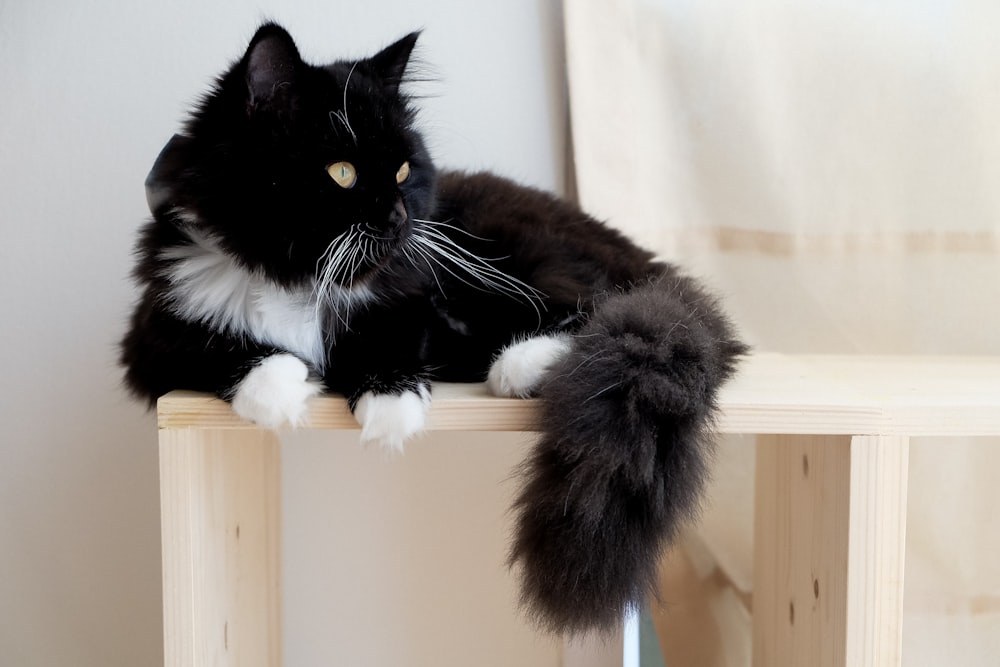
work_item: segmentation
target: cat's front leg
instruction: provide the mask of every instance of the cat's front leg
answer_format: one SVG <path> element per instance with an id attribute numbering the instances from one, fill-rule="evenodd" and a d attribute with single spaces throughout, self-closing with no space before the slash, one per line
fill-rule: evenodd
<path id="1" fill-rule="evenodd" d="M 351 409 L 361 428 L 361 441 L 364 446 L 375 446 L 387 453 L 394 454 L 402 453 L 405 442 L 419 434 L 424 428 L 431 399 L 430 384 L 422 378 L 409 378 L 388 383 L 380 381 L 350 400 Z"/>
<path id="2" fill-rule="evenodd" d="M 134 313 L 130 329 L 122 341 L 121 362 L 126 368 L 126 383 L 135 394 L 147 399 L 152 406 L 158 397 L 176 388 L 210 392 L 229 402 L 238 416 L 266 428 L 301 425 L 306 416 L 308 399 L 323 391 L 323 386 L 304 361 L 283 349 L 213 329 L 202 323 L 185 321 L 150 297 Z"/>
<path id="3" fill-rule="evenodd" d="M 250 369 L 245 375 L 231 390 L 231 402 L 233 410 L 242 418 L 264 427 L 273 429 L 284 425 L 299 426 L 305 421 L 308 399 L 322 392 L 324 386 L 318 381 L 311 378 L 307 365 L 291 353 L 276 353 L 253 361 Z"/>
<path id="4" fill-rule="evenodd" d="M 361 442 L 367 446 L 375 446 L 390 454 L 400 453 L 405 443 L 424 429 L 431 400 L 430 371 L 426 364 L 427 317 L 425 301 L 412 299 L 360 312 L 352 322 L 352 330 L 340 336 L 329 352 L 329 362 L 324 379 L 327 387 L 346 396 L 350 408 L 361 427 Z"/>

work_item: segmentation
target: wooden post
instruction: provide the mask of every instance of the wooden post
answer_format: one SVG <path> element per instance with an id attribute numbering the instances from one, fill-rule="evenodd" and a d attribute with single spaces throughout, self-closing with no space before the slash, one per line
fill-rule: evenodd
<path id="1" fill-rule="evenodd" d="M 280 463 L 278 438 L 265 430 L 218 430 L 170 428 L 159 431 L 164 608 L 164 646 L 166 667 L 278 667 L 282 659 L 280 560 Z"/>
<path id="2" fill-rule="evenodd" d="M 753 621 L 754 665 L 761 667 L 890 667 L 901 662 L 902 599 L 908 454 L 908 438 L 900 436 L 762 436 L 758 439 L 756 480 Z"/>

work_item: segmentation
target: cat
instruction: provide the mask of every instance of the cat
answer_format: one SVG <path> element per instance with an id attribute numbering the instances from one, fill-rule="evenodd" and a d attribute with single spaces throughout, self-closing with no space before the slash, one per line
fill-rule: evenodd
<path id="1" fill-rule="evenodd" d="M 520 572 L 523 607 L 540 628 L 559 633 L 612 630 L 655 588 L 657 563 L 681 525 L 694 515 L 712 447 L 710 432 L 718 390 L 747 351 L 715 299 L 704 287 L 565 200 L 488 173 L 438 172 L 415 122 L 417 112 L 404 84 L 418 33 L 408 35 L 368 58 L 316 66 L 303 62 L 291 35 L 276 23 L 263 24 L 243 55 L 223 73 L 160 155 L 147 183 L 152 219 L 140 230 L 134 276 L 141 293 L 120 348 L 126 383 L 134 394 L 150 402 L 174 388 L 213 392 L 246 419 L 269 429 L 304 423 L 309 398 L 327 390 L 343 394 L 360 425 L 362 441 L 395 451 L 423 428 L 435 381 L 485 382 L 494 395 L 539 398 L 538 440 L 522 469 L 522 483 L 514 504 L 516 525 L 508 560 Z"/>

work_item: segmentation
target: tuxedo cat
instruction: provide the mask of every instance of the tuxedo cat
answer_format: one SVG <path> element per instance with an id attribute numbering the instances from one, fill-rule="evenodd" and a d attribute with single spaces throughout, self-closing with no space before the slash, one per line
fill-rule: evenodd
<path id="1" fill-rule="evenodd" d="M 402 86 L 417 33 L 409 35 L 369 58 L 317 66 L 303 62 L 290 35 L 277 24 L 262 25 L 243 56 L 221 76 L 159 158 L 148 182 L 152 219 L 141 230 L 134 276 L 142 292 L 121 348 L 130 390 L 150 402 L 174 388 L 211 392 L 228 401 L 239 416 L 268 428 L 303 423 L 309 398 L 327 390 L 344 394 L 361 427 L 361 441 L 396 450 L 423 427 L 435 380 L 485 382 L 495 395 L 540 398 L 539 440 L 523 468 L 523 483 L 515 504 L 517 527 L 509 558 L 521 571 L 524 608 L 542 627 L 559 633 L 611 628 L 655 586 L 658 558 L 696 506 L 711 446 L 709 427 L 718 390 L 745 349 L 715 301 L 701 286 L 564 200 L 492 175 L 437 171 L 415 123 L 415 107 Z"/>

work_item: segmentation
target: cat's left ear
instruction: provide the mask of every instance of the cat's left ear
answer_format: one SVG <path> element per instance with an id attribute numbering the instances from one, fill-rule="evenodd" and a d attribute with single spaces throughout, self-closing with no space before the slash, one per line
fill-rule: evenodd
<path id="1" fill-rule="evenodd" d="M 420 34 L 418 30 L 407 35 L 384 49 L 369 59 L 370 66 L 375 74 L 384 82 L 385 86 L 393 92 L 397 91 L 403 79 L 412 51 Z"/>

